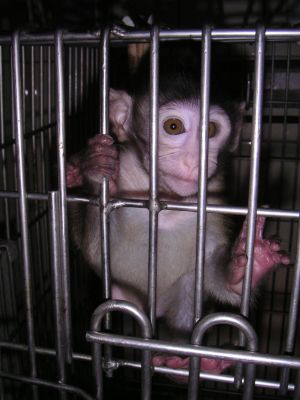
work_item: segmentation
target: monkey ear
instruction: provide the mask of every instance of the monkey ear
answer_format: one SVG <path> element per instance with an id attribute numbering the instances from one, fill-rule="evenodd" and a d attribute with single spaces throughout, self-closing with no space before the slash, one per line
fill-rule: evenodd
<path id="1" fill-rule="evenodd" d="M 246 106 L 246 102 L 242 101 L 244 102 L 239 103 L 236 108 L 236 112 L 235 125 L 233 131 L 234 135 L 230 144 L 229 145 L 229 151 L 232 152 L 236 150 L 238 146 L 240 139 L 242 129 L 243 125 L 243 120 L 245 112 Z"/>
<path id="2" fill-rule="evenodd" d="M 129 130 L 131 121 L 132 103 L 132 98 L 124 91 L 120 90 L 110 89 L 109 98 L 110 102 L 109 107 L 109 118 L 112 125 L 112 129 L 115 134 L 120 142 L 128 141 L 129 135 Z"/>

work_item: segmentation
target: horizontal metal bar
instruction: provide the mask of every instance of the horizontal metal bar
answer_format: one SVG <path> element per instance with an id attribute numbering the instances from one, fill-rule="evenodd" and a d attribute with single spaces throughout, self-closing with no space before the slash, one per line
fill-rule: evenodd
<path id="1" fill-rule="evenodd" d="M 186 356 L 194 356 L 242 362 L 243 363 L 253 363 L 261 365 L 280 367 L 300 368 L 300 357 L 282 356 L 276 356 L 237 350 L 227 350 L 218 348 L 203 346 L 196 346 L 185 344 L 173 344 L 165 341 L 148 339 L 146 340 L 134 338 L 122 335 L 110 334 L 95 332 L 87 332 L 86 337 L 87 341 L 96 343 L 109 344 L 122 347 L 159 352 L 169 353 Z"/>
<path id="2" fill-rule="evenodd" d="M 0 348 L 7 350 L 20 351 L 26 352 L 28 351 L 28 347 L 26 344 L 22 344 L 9 342 L 1 341 L 0 344 Z M 35 349 L 37 354 L 47 356 L 51 356 L 56 357 L 57 353 L 56 354 L 56 350 L 48 348 L 40 347 L 37 346 Z M 82 353 L 78 353 L 74 352 L 71 357 L 75 360 L 84 361 L 90 362 L 92 359 L 91 355 L 84 354 Z"/>
<path id="3" fill-rule="evenodd" d="M 256 29 L 211 29 L 211 39 L 217 41 L 231 40 L 244 41 L 255 41 Z M 160 31 L 160 39 L 202 39 L 202 30 L 198 29 L 190 29 L 188 30 L 164 30 Z M 300 29 L 267 29 L 265 35 L 267 40 L 299 40 L 300 34 Z M 129 40 L 138 39 L 149 40 L 150 36 L 149 31 L 136 31 L 130 32 L 116 27 L 111 31 L 116 37 Z"/>
<path id="4" fill-rule="evenodd" d="M 86 393 L 86 392 L 79 388 L 70 385 L 48 381 L 38 378 L 30 378 L 25 376 L 19 375 L 3 372 L 0 371 L 0 378 L 4 379 L 13 380 L 24 383 L 34 385 L 42 386 L 69 393 L 71 393 L 75 394 L 75 395 L 87 400 L 93 400 L 95 399 Z"/>
<path id="5" fill-rule="evenodd" d="M 200 371 L 199 377 L 200 379 L 213 382 L 220 382 L 225 383 L 234 384 L 234 376 L 230 375 L 218 374 L 219 375 L 201 372 Z M 188 378 L 189 371 L 181 369 L 174 369 L 166 367 L 153 367 L 156 373 L 167 375 L 177 376 L 184 377 Z M 276 381 L 268 381 L 260 379 L 256 379 L 254 383 L 255 387 L 273 389 L 277 390 L 280 386 L 280 382 Z M 292 384 L 288 384 L 288 391 L 294 391 L 296 385 Z M 129 366 L 127 362 L 124 366 L 134 368 L 138 368 L 138 366 L 130 365 Z M 242 383 L 244 383 L 244 379 L 242 379 Z"/>
<path id="6" fill-rule="evenodd" d="M 272 218 L 281 218 L 298 220 L 300 217 L 300 210 L 286 210 L 266 208 L 257 208 L 257 215 Z M 212 213 L 243 216 L 247 215 L 248 211 L 249 210 L 245 207 L 225 206 L 215 205 L 207 205 L 206 211 Z M 143 208 L 148 208 L 148 200 L 122 199 L 113 199 L 109 204 L 110 212 L 123 207 Z M 197 203 L 185 203 L 161 201 L 160 203 L 160 211 L 167 210 L 178 211 L 197 212 Z M 67 195 L 67 202 L 78 202 L 98 206 L 98 199 L 94 197 L 81 196 Z M 48 194 L 40 193 L 27 193 L 26 198 L 29 200 L 33 200 L 48 201 Z M 0 191 L 0 198 L 7 198 L 18 199 L 18 192 L 12 191 Z"/>
<path id="7" fill-rule="evenodd" d="M 254 42 L 256 33 L 255 29 L 212 29 L 212 40 L 217 41 L 245 41 Z M 111 41 L 118 43 L 128 41 L 150 41 L 150 31 L 127 31 L 118 27 L 114 27 L 111 33 Z M 202 36 L 202 29 L 189 29 L 187 30 L 161 30 L 158 37 L 162 40 L 166 40 L 183 39 L 188 40 L 192 39 L 197 40 L 201 40 Z M 66 32 L 63 33 L 63 41 L 67 44 L 99 44 L 100 31 L 86 33 Z M 300 39 L 300 29 L 266 29 L 265 38 L 269 41 L 296 41 Z M 54 34 L 45 33 L 35 34 L 21 32 L 20 39 L 22 44 L 54 44 Z M 11 44 L 11 36 L 7 35 L 0 36 L 0 45 Z"/>
<path id="8" fill-rule="evenodd" d="M 71 195 L 67 196 L 67 201 L 72 202 L 86 203 L 91 204 L 98 205 L 98 201 L 95 197 L 79 196 L 69 196 Z M 40 201 L 44 201 L 48 202 L 48 192 L 47 194 L 43 193 L 27 193 L 26 195 L 26 199 L 29 200 Z M 18 192 L 14 191 L 0 191 L 0 198 L 4 198 L 17 199 L 18 197 Z"/>
<path id="9" fill-rule="evenodd" d="M 203 379 L 216 382 L 230 383 L 234 383 L 234 377 L 231 375 L 219 375 L 201 372 L 200 373 L 200 378 Z M 166 375 L 181 376 L 188 377 L 188 370 L 178 369 L 174 369 L 166 367 L 161 367 L 153 366 L 153 370 L 157 373 Z M 28 346 L 24 344 L 20 344 L 8 342 L 0 342 L 0 348 L 7 350 L 17 351 L 21 351 L 25 352 L 28 351 Z M 274 389 L 279 389 L 280 385 L 280 381 L 272 381 L 259 379 L 255 379 L 255 387 Z M 138 362 L 120 359 L 114 359 L 113 361 L 121 368 L 127 368 L 140 369 L 142 363 Z M 56 351 L 53 349 L 38 347 L 36 347 L 36 352 L 38 355 L 56 357 Z M 91 362 L 92 358 L 91 355 L 80 353 L 73 353 L 72 356 L 74 360 L 87 362 Z M 288 390 L 293 392 L 295 385 L 290 383 L 288 386 Z"/>

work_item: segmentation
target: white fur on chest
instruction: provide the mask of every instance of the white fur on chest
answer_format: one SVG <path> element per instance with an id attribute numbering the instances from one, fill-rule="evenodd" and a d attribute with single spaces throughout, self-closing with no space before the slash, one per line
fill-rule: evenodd
<path id="1" fill-rule="evenodd" d="M 143 294 L 147 294 L 148 280 L 149 236 L 149 211 L 145 209 L 123 208 L 115 211 L 111 214 L 111 232 L 113 236 L 111 252 L 111 264 L 113 278 L 122 284 L 138 290 Z M 181 276 L 195 269 L 197 226 L 197 212 L 163 210 L 159 213 L 158 224 L 157 292 L 159 297 L 165 289 L 172 286 Z M 122 155 L 126 160 L 126 168 L 121 168 L 120 181 L 120 196 L 130 198 L 144 198 L 148 190 L 149 178 L 144 171 L 136 173 L 138 162 L 135 155 L 129 152 Z M 220 215 L 207 214 L 206 244 L 205 249 L 207 260 L 218 247 L 227 241 L 223 221 Z M 194 198 L 188 201 L 196 201 Z"/>

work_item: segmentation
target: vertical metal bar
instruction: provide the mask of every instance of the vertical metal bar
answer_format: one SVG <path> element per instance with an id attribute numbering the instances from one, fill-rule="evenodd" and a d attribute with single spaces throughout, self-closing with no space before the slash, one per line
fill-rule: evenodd
<path id="1" fill-rule="evenodd" d="M 84 103 L 83 105 L 84 99 L 84 87 L 83 83 L 84 67 L 83 69 L 84 54 L 83 47 L 80 47 L 79 58 L 79 74 L 80 78 L 79 95 L 79 107 L 81 111 L 83 111 Z M 85 128 L 83 120 L 83 117 L 82 112 L 81 115 L 79 117 L 79 122 L 80 132 L 84 132 Z"/>
<path id="2" fill-rule="evenodd" d="M 44 57 L 43 46 L 40 46 L 40 71 L 39 77 L 40 81 L 40 85 L 39 89 L 40 93 L 40 102 L 39 106 L 40 110 L 40 126 L 42 127 L 44 124 L 44 80 L 43 82 L 44 76 Z M 41 174 L 40 179 L 40 187 L 38 190 L 44 191 L 46 190 L 45 179 L 45 166 L 46 162 L 45 157 L 42 156 L 46 153 L 44 153 L 44 132 L 41 136 L 40 142 L 41 150 L 41 165 L 42 165 L 40 173 Z"/>
<path id="3" fill-rule="evenodd" d="M 66 379 L 65 360 L 64 329 L 64 316 L 62 308 L 63 299 L 62 296 L 63 285 L 61 273 L 61 245 L 62 241 L 61 239 L 60 216 L 60 204 L 59 191 L 49 193 L 50 229 L 50 249 L 51 259 L 52 279 L 54 295 L 54 315 L 56 339 L 56 356 L 58 372 L 58 378 L 61 383 L 65 383 Z M 61 398 L 66 399 L 66 393 L 60 393 Z"/>
<path id="4" fill-rule="evenodd" d="M 3 63 L 2 50 L 2 46 L 0 46 L 0 137 L 1 143 L 5 143 L 4 115 L 3 91 Z M 6 191 L 8 186 L 7 185 L 7 179 L 6 156 L 6 151 L 2 147 L 0 155 L 2 167 L 2 172 L 3 190 Z M 6 238 L 9 239 L 11 234 L 10 232 L 9 213 L 9 208 L 8 199 L 5 198 L 3 199 L 4 203 L 5 224 L 6 234 Z"/>
<path id="5" fill-rule="evenodd" d="M 19 32 L 14 32 L 12 39 L 13 87 L 14 91 L 13 98 L 16 133 L 16 140 L 17 150 L 16 154 L 17 160 L 17 174 L 19 193 L 19 212 L 21 220 L 20 223 L 22 254 L 24 273 L 25 299 L 26 311 L 26 317 L 30 366 L 30 372 L 32 378 L 37 376 L 36 356 L 33 313 L 32 292 L 32 277 L 30 265 L 29 239 L 28 216 L 26 197 L 25 162 L 25 158 L 23 136 L 24 135 L 23 128 L 22 102 L 21 83 L 20 47 Z M 33 386 L 33 393 L 34 399 L 38 399 L 38 391 L 36 386 Z"/>
<path id="6" fill-rule="evenodd" d="M 248 206 L 247 248 L 246 249 L 248 261 L 245 273 L 245 277 L 243 283 L 243 289 L 241 305 L 241 314 L 247 317 L 249 313 L 250 295 L 251 289 L 252 271 L 254 255 L 254 246 L 256 223 L 256 216 L 258 189 L 260 154 L 260 148 L 262 124 L 263 98 L 264 66 L 265 32 L 264 27 L 258 26 L 256 34 L 256 47 L 255 70 L 254 106 L 253 115 L 252 138 L 251 154 L 250 177 L 250 182 Z"/>
<path id="7" fill-rule="evenodd" d="M 248 204 L 248 213 L 247 242 L 246 249 L 247 259 L 248 259 L 244 277 L 240 311 L 242 315 L 247 317 L 249 314 L 251 287 L 252 275 L 254 256 L 254 246 L 256 226 L 256 217 L 258 190 L 260 155 L 260 149 L 262 122 L 263 102 L 264 63 L 265 45 L 265 28 L 259 25 L 256 30 L 255 70 L 254 102 L 253 113 L 252 138 L 250 173 L 250 182 Z M 237 372 L 235 378 L 236 387 L 241 384 L 241 363 L 237 367 Z M 242 334 L 240 340 L 240 345 L 244 346 L 244 338 Z"/>
<path id="8" fill-rule="evenodd" d="M 30 61 L 31 67 L 31 130 L 34 131 L 35 129 L 35 90 L 36 92 L 35 83 L 35 47 L 33 46 L 31 46 L 31 63 Z"/>
<path id="9" fill-rule="evenodd" d="M 89 83 L 89 57 L 91 48 L 87 47 L 85 53 L 85 91 L 89 90 L 90 86 Z M 89 96 L 85 96 L 85 102 L 83 110 L 84 110 L 85 119 L 84 123 L 86 128 L 90 133 L 90 125 L 89 127 L 90 119 L 91 119 L 90 112 L 91 108 L 89 106 L 89 101 L 90 93 Z"/>
<path id="10" fill-rule="evenodd" d="M 148 303 L 153 332 L 155 332 L 156 318 L 156 298 L 157 276 L 157 244 L 158 222 L 158 213 L 159 209 L 158 196 L 158 111 L 159 66 L 159 30 L 157 26 L 154 26 L 151 32 L 151 43 L 150 52 L 151 56 L 150 63 L 150 144 L 150 182 L 149 205 L 149 248 L 148 281 Z"/>
<path id="11" fill-rule="evenodd" d="M 283 115 L 282 138 L 282 143 L 280 151 L 280 170 L 278 178 L 278 183 L 280 188 L 283 188 L 286 179 L 285 168 L 285 162 L 284 158 L 287 156 L 286 151 L 288 149 L 287 142 L 287 128 L 288 108 L 289 86 L 291 66 L 291 43 L 287 43 L 286 46 L 287 51 L 286 54 L 286 66 L 284 87 L 285 87 Z M 284 295 L 282 301 L 282 309 L 285 311 L 289 310 L 289 305 L 291 300 L 289 291 L 290 281 L 290 269 L 287 269 L 285 274 L 284 291 Z M 288 369 L 282 369 L 283 374 L 280 386 L 279 394 L 287 393 L 287 387 L 289 376 Z M 286 333 L 284 329 L 282 329 L 280 334 L 280 338 L 278 342 L 278 349 L 281 349 L 285 347 Z M 288 315 L 286 312 L 282 312 L 282 326 L 286 326 L 290 323 L 287 321 Z M 278 204 L 278 208 L 282 208 L 284 204 L 283 196 L 280 196 Z M 276 223 L 277 231 L 280 231 L 280 227 L 282 224 L 279 219 Z M 290 192 L 290 199 L 292 200 L 293 195 Z"/>
<path id="12" fill-rule="evenodd" d="M 110 258 L 110 248 L 109 219 L 109 215 L 107 211 L 107 206 L 109 199 L 109 187 L 107 178 L 103 177 L 101 184 L 102 188 L 100 191 L 100 222 L 101 252 L 102 282 L 102 290 L 104 299 L 111 299 L 111 281 Z M 100 91 L 101 95 L 100 108 L 100 133 L 104 135 L 109 134 L 109 52 L 109 41 L 110 29 L 106 28 L 102 31 L 101 38 L 101 64 Z M 108 364 L 111 359 L 111 346 L 105 346 L 105 360 Z M 109 330 L 111 327 L 111 315 L 107 314 L 105 317 L 105 328 Z M 112 371 L 108 369 L 107 376 L 112 377 Z"/>
<path id="13" fill-rule="evenodd" d="M 297 253 L 296 260 L 292 290 L 291 295 L 289 317 L 287 334 L 286 345 L 286 353 L 291 354 L 293 353 L 294 348 L 297 329 L 297 324 L 299 312 L 300 290 L 300 219 L 298 223 Z M 282 394 L 286 392 L 289 375 L 289 368 L 282 369 L 281 378 L 281 386 L 280 390 Z M 300 391 L 300 388 L 297 389 Z"/>
<path id="14" fill-rule="evenodd" d="M 270 43 L 271 49 L 271 67 L 270 90 L 269 100 L 268 115 L 268 125 L 266 139 L 269 144 L 272 139 L 272 119 L 273 115 L 274 95 L 275 61 L 276 47 L 276 43 Z M 272 344 L 272 336 L 274 333 L 271 327 L 272 327 L 274 319 L 274 315 L 273 311 L 275 308 L 275 277 L 273 274 L 272 278 L 270 294 L 270 311 L 267 316 L 268 320 L 268 324 L 267 331 L 265 336 L 266 348 L 266 352 L 270 353 L 271 348 Z M 269 178 L 264 189 L 266 194 L 271 190 L 272 182 L 270 178 L 271 166 L 269 162 L 263 166 L 265 175 Z M 268 366 L 262 366 L 263 372 L 262 376 L 266 379 L 268 372 Z M 272 156 L 269 153 L 267 159 Z M 265 393 L 265 390 L 262 392 Z"/>
<path id="15" fill-rule="evenodd" d="M 78 50 L 77 46 L 74 50 L 74 111 L 77 112 L 78 108 Z"/>
<path id="16" fill-rule="evenodd" d="M 44 216 L 39 223 L 39 235 L 41 239 L 41 260 L 40 277 L 42 294 L 46 292 L 47 283 L 45 279 L 45 272 L 49 266 L 48 233 L 47 219 Z M 49 166 L 47 148 L 45 145 L 45 130 L 37 140 L 37 161 L 38 169 L 37 173 L 38 177 L 38 183 L 37 190 L 40 192 L 45 192 L 48 188 L 46 182 L 46 177 L 45 172 L 48 164 Z M 44 87 L 44 46 L 39 46 L 39 97 L 39 125 L 40 127 L 44 126 L 44 98 L 45 94 Z M 44 213 L 46 207 L 44 203 L 38 201 L 38 213 L 40 214 Z M 45 303 L 41 311 L 48 319 L 48 315 L 46 312 L 47 306 Z M 48 334 L 45 331 L 45 336 Z"/>
<path id="17" fill-rule="evenodd" d="M 108 182 L 106 178 L 103 178 L 101 196 L 101 212 L 102 216 L 101 221 L 101 234 L 102 240 L 101 242 L 102 246 L 101 250 L 103 274 L 103 294 L 105 299 L 109 299 L 111 296 L 111 287 L 110 264 L 109 239 L 109 224 L 107 210 L 107 205 L 109 198 Z M 101 134 L 105 135 L 109 134 L 108 104 L 109 94 L 109 73 L 108 69 L 109 55 L 109 29 L 107 28 L 102 32 L 101 41 L 102 56 L 101 65 L 100 91 L 101 95 L 100 116 L 100 130 Z"/>
<path id="18" fill-rule="evenodd" d="M 69 264 L 68 241 L 67 211 L 66 202 L 65 160 L 65 99 L 64 90 L 63 67 L 63 42 L 62 31 L 58 30 L 55 35 L 55 59 L 56 63 L 57 101 L 57 127 L 58 131 L 57 138 L 58 163 L 59 181 L 59 188 L 61 207 L 61 234 L 62 244 L 61 242 L 62 258 L 63 284 L 63 296 L 65 315 L 65 337 L 66 355 L 68 363 L 72 363 L 72 337 L 71 314 L 70 283 Z"/>
<path id="19" fill-rule="evenodd" d="M 300 290 L 300 237 L 299 239 L 300 231 L 300 221 L 298 221 L 297 253 L 294 274 L 295 278 L 293 280 L 289 312 L 288 327 L 285 348 L 285 352 L 288 354 L 292 354 L 294 349 L 297 326 L 297 319 L 299 310 Z M 287 61 L 285 85 L 284 112 L 283 141 L 282 152 L 280 188 L 284 182 L 284 158 L 286 151 L 287 127 L 288 99 L 291 62 L 291 45 L 289 42 L 287 52 Z M 287 395 L 290 372 L 289 368 L 285 368 L 281 370 L 280 386 L 279 395 Z M 288 301 L 288 295 L 284 296 Z M 284 339 L 284 335 L 282 335 L 282 342 Z M 295 184 L 295 191 L 297 186 Z"/>
<path id="20" fill-rule="evenodd" d="M 26 97 L 29 93 L 29 92 L 26 88 L 26 55 L 25 46 L 23 46 L 22 45 L 21 50 L 22 55 L 21 58 L 22 77 L 23 87 L 21 88 L 22 94 L 22 100 L 23 98 L 22 104 L 23 120 L 25 124 L 24 127 L 26 133 Z"/>
<path id="21" fill-rule="evenodd" d="M 70 117 L 72 114 L 72 97 L 73 99 L 72 92 L 73 85 L 72 82 L 72 47 L 69 47 L 68 52 L 68 62 L 69 66 L 68 75 L 68 116 Z"/>
<path id="22" fill-rule="evenodd" d="M 51 122 L 51 107 L 52 99 L 51 88 L 52 84 L 51 77 L 51 46 L 48 46 L 47 59 L 47 94 L 48 92 L 47 101 L 47 113 L 48 117 L 47 120 L 49 126 Z M 50 144 L 51 132 L 50 127 L 48 132 L 49 136 L 49 146 Z"/>
<path id="23" fill-rule="evenodd" d="M 197 242 L 195 274 L 195 291 L 194 314 L 194 321 L 195 323 L 201 318 L 203 310 L 203 291 L 204 273 L 205 251 L 206 212 L 206 206 L 207 174 L 208 139 L 209 106 L 210 98 L 210 70 L 211 48 L 211 28 L 208 26 L 204 26 L 202 34 L 201 67 L 201 93 L 200 116 L 199 151 L 199 161 L 198 184 L 199 189 L 198 194 L 197 228 Z"/>

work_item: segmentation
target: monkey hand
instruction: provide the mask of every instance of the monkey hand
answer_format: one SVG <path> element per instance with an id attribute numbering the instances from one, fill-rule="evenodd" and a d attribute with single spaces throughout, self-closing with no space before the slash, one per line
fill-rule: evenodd
<path id="1" fill-rule="evenodd" d="M 282 264 L 286 265 L 290 264 L 290 258 L 281 251 L 280 240 L 266 239 L 263 238 L 263 231 L 265 223 L 265 217 L 259 216 L 256 221 L 256 229 L 254 249 L 254 258 L 252 280 L 252 288 L 256 287 L 258 283 L 266 274 L 269 271 L 278 264 Z M 233 256 L 229 268 L 229 286 L 231 290 L 240 295 L 242 292 L 242 288 L 247 262 L 246 250 L 247 230 L 247 218 L 244 223 L 240 234 L 235 244 L 233 251 Z"/>
<path id="2" fill-rule="evenodd" d="M 66 175 L 67 187 L 72 188 L 81 186 L 87 183 L 97 187 L 103 177 L 109 178 L 110 195 L 114 195 L 117 191 L 117 179 L 119 170 L 118 153 L 116 146 L 114 144 L 112 137 L 105 135 L 97 135 L 90 139 L 89 139 L 87 148 L 79 154 L 72 157 L 67 164 Z"/>
<path id="3" fill-rule="evenodd" d="M 152 362 L 153 366 L 162 366 L 171 368 L 176 369 L 189 369 L 189 357 L 184 358 L 177 356 L 158 355 L 153 357 Z M 220 374 L 224 370 L 233 364 L 229 361 L 215 359 L 201 358 L 201 363 L 200 368 L 202 372 L 214 374 Z M 177 382 L 186 384 L 189 380 L 185 377 L 175 376 L 168 375 L 169 378 Z"/>

